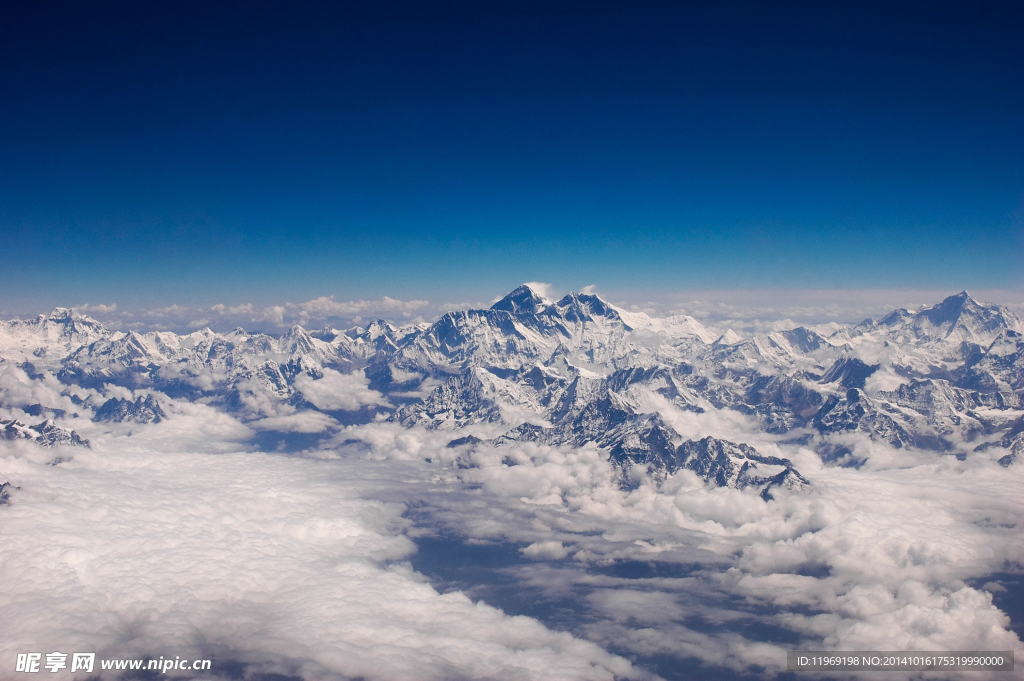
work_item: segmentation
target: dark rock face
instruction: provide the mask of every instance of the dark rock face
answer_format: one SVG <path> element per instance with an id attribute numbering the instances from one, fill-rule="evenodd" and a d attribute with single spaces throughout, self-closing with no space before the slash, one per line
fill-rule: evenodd
<path id="1" fill-rule="evenodd" d="M 486 389 L 477 376 L 469 373 L 449 378 L 420 403 L 403 407 L 396 412 L 394 419 L 406 426 L 420 424 L 432 429 L 482 422 L 500 422 L 501 416 L 500 409 L 494 400 L 487 395 Z"/>
<path id="2" fill-rule="evenodd" d="M 1001 441 L 995 441 L 984 443 L 976 447 L 974 451 L 979 452 L 990 450 L 994 448 L 1001 448 L 1010 451 L 998 459 L 998 463 L 1004 467 L 1008 467 L 1024 457 L 1024 415 L 1013 423 Z"/>
<path id="3" fill-rule="evenodd" d="M 844 397 L 832 396 L 813 418 L 813 426 L 824 435 L 839 433 L 857 431 L 867 434 L 873 438 L 882 440 L 897 448 L 901 448 L 912 442 L 912 436 L 891 416 L 877 409 L 873 401 L 858 389 L 850 389 Z"/>
<path id="4" fill-rule="evenodd" d="M 448 448 L 453 448 L 461 446 L 478 444 L 484 441 L 481 439 L 471 435 L 452 440 L 445 446 Z"/>
<path id="5" fill-rule="evenodd" d="M 96 412 L 94 421 L 148 423 L 158 423 L 166 418 L 166 415 L 155 398 L 151 394 L 144 397 L 139 397 L 133 402 L 125 399 L 113 398 L 106 401 Z"/>
<path id="6" fill-rule="evenodd" d="M 699 441 L 689 440 L 681 444 L 676 451 L 675 467 L 694 471 L 706 481 L 720 487 L 734 487 L 740 489 L 755 487 L 762 489 L 760 495 L 766 500 L 772 499 L 771 489 L 781 487 L 793 490 L 805 489 L 811 485 L 792 465 L 788 459 L 760 455 L 752 446 L 706 437 Z"/>
<path id="7" fill-rule="evenodd" d="M 825 384 L 832 383 L 837 383 L 842 387 L 848 389 L 853 388 L 864 389 L 867 378 L 879 369 L 879 365 L 868 365 L 859 359 L 851 357 L 845 357 L 836 361 L 822 377 L 820 382 Z"/>
<path id="8" fill-rule="evenodd" d="M 38 403 L 37 404 L 29 405 L 22 408 L 25 413 L 32 416 L 41 417 L 48 414 L 52 415 L 55 418 L 64 418 L 68 414 L 65 410 L 47 407 Z"/>

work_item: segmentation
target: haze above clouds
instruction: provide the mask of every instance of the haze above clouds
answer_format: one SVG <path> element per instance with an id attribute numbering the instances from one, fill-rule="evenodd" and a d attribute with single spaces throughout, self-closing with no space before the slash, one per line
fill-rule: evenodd
<path id="1" fill-rule="evenodd" d="M 851 290 L 716 290 L 667 292 L 656 296 L 628 290 L 606 292 L 602 287 L 592 284 L 574 289 L 586 295 L 599 294 L 627 310 L 642 311 L 654 316 L 691 315 L 711 329 L 723 334 L 729 328 L 744 334 L 828 323 L 857 323 L 869 317 L 881 317 L 898 308 L 920 309 L 957 291 L 905 289 Z M 490 307 L 502 294 L 488 301 L 440 302 L 424 300 L 400 300 L 386 296 L 373 300 L 340 300 L 338 296 L 321 296 L 302 303 L 281 302 L 262 306 L 247 302 L 230 305 L 219 303 L 205 307 L 175 304 L 163 307 L 126 309 L 115 303 L 85 303 L 73 305 L 74 310 L 97 319 L 110 328 L 127 330 L 187 332 L 205 327 L 221 332 L 240 327 L 250 331 L 259 330 L 276 335 L 295 324 L 311 329 L 365 325 L 377 318 L 400 324 L 432 322 L 450 310 Z M 982 289 L 969 292 L 978 300 L 996 302 L 1020 313 L 1024 312 L 1024 290 Z M 555 301 L 571 289 L 560 290 L 550 283 L 533 282 L 533 287 L 543 296 Z M 8 317 L 28 318 L 51 311 L 20 307 L 16 312 L 3 312 Z"/>

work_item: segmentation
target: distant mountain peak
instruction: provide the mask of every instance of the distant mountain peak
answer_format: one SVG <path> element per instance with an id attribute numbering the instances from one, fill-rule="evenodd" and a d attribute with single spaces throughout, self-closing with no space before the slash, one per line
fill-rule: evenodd
<path id="1" fill-rule="evenodd" d="M 739 342 L 743 340 L 743 338 L 730 328 L 715 341 L 715 344 L 722 345 L 731 345 Z"/>
<path id="2" fill-rule="evenodd" d="M 79 313 L 70 308 L 59 307 L 55 307 L 48 315 L 40 315 L 41 320 L 65 324 L 71 322 L 83 322 L 91 324 L 100 325 L 100 322 L 84 314 Z"/>
<path id="3" fill-rule="evenodd" d="M 966 306 L 970 304 L 978 305 L 977 301 L 971 298 L 967 291 L 963 289 L 960 293 L 949 296 L 938 304 L 921 312 L 921 314 L 926 316 L 935 321 L 939 319 L 948 320 L 952 321 L 954 317 L 959 315 L 960 311 Z"/>
<path id="4" fill-rule="evenodd" d="M 560 309 L 564 311 L 568 319 L 573 319 L 573 312 L 581 319 L 586 319 L 594 316 L 621 319 L 617 308 L 595 294 L 582 294 L 571 291 L 555 304 Z"/>
<path id="5" fill-rule="evenodd" d="M 490 310 L 501 310 L 516 315 L 535 315 L 546 306 L 544 299 L 533 289 L 528 284 L 522 284 L 493 305 Z"/>

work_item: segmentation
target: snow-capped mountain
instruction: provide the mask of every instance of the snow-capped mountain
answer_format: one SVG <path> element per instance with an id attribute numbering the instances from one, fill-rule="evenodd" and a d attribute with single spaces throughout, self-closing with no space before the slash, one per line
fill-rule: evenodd
<path id="1" fill-rule="evenodd" d="M 9 437 L 73 445 L 78 435 L 46 436 L 81 419 L 148 424 L 172 419 L 175 400 L 200 401 L 253 423 L 313 411 L 323 412 L 327 430 L 382 418 L 405 427 L 451 432 L 452 447 L 512 447 L 525 443 L 572 447 L 596 444 L 622 473 L 622 485 L 635 484 L 638 474 L 660 479 L 686 469 L 713 485 L 758 489 L 766 500 L 778 489 L 800 490 L 811 484 L 786 458 L 765 455 L 751 445 L 680 426 L 700 415 L 722 410 L 749 424 L 758 442 L 780 447 L 808 447 L 831 465 L 860 465 L 865 460 L 857 442 L 960 456 L 988 456 L 1010 466 L 1024 445 L 1020 424 L 1024 407 L 1024 322 L 1004 306 L 978 303 L 964 291 L 919 311 L 897 310 L 883 318 L 839 327 L 827 335 L 802 327 L 743 338 L 732 331 L 717 335 L 690 316 L 658 318 L 618 308 L 597 296 L 571 293 L 552 303 L 524 284 L 486 309 L 451 311 L 433 323 L 398 327 L 380 319 L 348 330 L 290 328 L 279 337 L 237 329 L 226 334 L 204 329 L 189 334 L 113 332 L 89 318 L 61 308 L 31 321 L 0 322 L 0 369 L 15 367 L 19 382 L 45 382 L 81 411 L 30 403 L 0 392 Z M 23 419 L 43 411 L 57 419 L 29 428 Z"/>
<path id="2" fill-rule="evenodd" d="M 32 441 L 44 447 L 73 446 L 89 447 L 89 441 L 82 438 L 73 430 L 58 426 L 50 419 L 36 425 L 28 425 L 16 419 L 10 420 L 0 420 L 0 435 L 6 440 L 27 440 Z"/>

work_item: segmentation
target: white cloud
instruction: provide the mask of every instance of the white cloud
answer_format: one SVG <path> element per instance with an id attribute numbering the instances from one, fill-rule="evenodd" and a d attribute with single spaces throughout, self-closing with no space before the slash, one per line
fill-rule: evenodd
<path id="1" fill-rule="evenodd" d="M 277 325 L 283 325 L 286 311 L 285 307 L 278 305 L 264 308 L 259 314 L 255 315 L 250 320 L 254 322 L 263 321 L 269 321 Z"/>
<path id="2" fill-rule="evenodd" d="M 293 384 L 303 397 L 320 409 L 331 410 L 356 410 L 364 406 L 373 404 L 389 405 L 380 392 L 369 389 L 369 382 L 362 371 L 345 374 L 329 369 L 324 369 L 322 378 L 315 379 L 305 374 L 296 377 Z"/>
<path id="3" fill-rule="evenodd" d="M 72 461 L 56 467 L 32 464 L 6 446 L 0 462 L 0 476 L 21 487 L 0 524 L 0 542 L 16 549 L 3 564 L 5 598 L 0 605 L 0 658 L 29 650 L 95 650 L 100 658 L 158 656 L 214 658 L 214 666 L 235 659 L 251 673 L 274 673 L 321 679 L 561 678 L 607 680 L 633 676 L 630 663 L 570 634 L 553 632 L 529 617 L 512 617 L 457 592 L 440 594 L 403 562 L 416 548 L 401 532 L 403 505 L 363 499 L 363 462 L 307 460 L 252 453 L 210 455 L 153 451 L 151 442 L 122 437 L 77 454 Z"/>
<path id="4" fill-rule="evenodd" d="M 139 315 L 144 317 L 161 319 L 168 318 L 181 318 L 191 316 L 192 308 L 176 304 L 170 306 L 139 311 Z"/>
<path id="5" fill-rule="evenodd" d="M 961 462 L 928 454 L 898 460 L 881 451 L 871 455 L 875 465 L 858 470 L 824 467 L 814 452 L 773 444 L 771 436 L 720 422 L 715 427 L 741 441 L 754 442 L 762 453 L 787 456 L 815 483 L 811 495 L 781 495 L 769 504 L 744 491 L 707 487 L 690 472 L 673 475 L 659 488 L 648 483 L 629 493 L 618 490 L 609 461 L 596 449 L 561 449 L 525 444 L 495 449 L 479 446 L 470 452 L 446 450 L 434 434 L 416 430 L 405 433 L 418 439 L 418 447 L 398 451 L 393 434 L 376 442 L 368 433 L 381 428 L 375 424 L 345 433 L 373 443 L 375 451 L 397 460 L 448 462 L 461 456 L 450 484 L 477 484 L 484 499 L 441 491 L 420 497 L 447 529 L 477 540 L 525 542 L 522 557 L 537 561 L 561 560 L 571 554 L 583 569 L 561 571 L 569 586 L 545 573 L 545 578 L 525 583 L 544 589 L 583 590 L 592 611 L 579 617 L 599 621 L 587 630 L 594 640 L 645 654 L 693 655 L 709 663 L 742 670 L 752 665 L 776 667 L 784 647 L 766 644 L 737 631 L 699 632 L 686 623 L 695 616 L 717 622 L 754 622 L 804 636 L 807 647 L 859 649 L 1023 649 L 987 593 L 964 585 L 964 579 L 983 577 L 1004 565 L 1024 562 L 1024 532 L 1015 521 L 1024 510 L 1019 470 L 1004 469 L 982 458 Z M 643 562 L 655 559 L 707 566 L 701 580 L 601 581 L 584 567 L 616 560 Z M 800 573 L 809 566 L 818 571 L 807 577 Z M 749 604 L 737 611 L 730 599 Z"/>
<path id="6" fill-rule="evenodd" d="M 83 304 L 75 306 L 72 309 L 77 312 L 84 314 L 109 314 L 114 312 L 118 309 L 116 303 L 108 304 Z"/>
<path id="7" fill-rule="evenodd" d="M 63 387 L 55 377 L 48 373 L 40 380 L 33 380 L 20 368 L 10 363 L 0 364 L 0 405 L 10 407 L 25 407 L 38 404 L 53 409 L 60 409 L 71 412 L 79 410 L 69 397 L 61 394 Z"/>
<path id="8" fill-rule="evenodd" d="M 783 444 L 734 413 L 694 414 L 664 410 L 672 425 L 688 435 L 711 434 L 755 445 L 762 453 L 790 457 L 815 486 L 812 494 L 787 495 L 767 504 L 751 492 L 708 488 L 690 472 L 623 492 L 604 453 L 592 447 L 574 449 L 522 444 L 502 448 L 448 449 L 445 444 L 460 433 L 429 431 L 382 422 L 344 428 L 324 414 L 266 407 L 265 418 L 245 424 L 208 406 L 159 398 L 169 417 L 157 425 L 74 423 L 94 449 L 73 451 L 73 460 L 52 468 L 25 443 L 3 444 L 0 477 L 22 487 L 0 523 L 0 541 L 19 548 L 19 570 L 0 566 L 12 607 L 0 606 L 0 638 L 6 646 L 94 646 L 105 655 L 198 654 L 198 645 L 262 670 L 318 678 L 392 678 L 497 677 L 516 668 L 526 678 L 546 678 L 547 665 L 571 678 L 628 676 L 628 668 L 593 644 L 549 631 L 530 618 L 511 618 L 456 593 L 440 595 L 404 563 L 413 548 L 404 537 L 437 529 L 476 541 L 518 543 L 524 565 L 507 570 L 523 586 L 577 602 L 584 633 L 596 643 L 640 655 L 692 655 L 708 663 L 749 672 L 751 664 L 774 669 L 783 648 L 757 640 L 755 625 L 785 629 L 809 646 L 829 648 L 1021 649 L 989 595 L 964 583 L 1024 559 L 1024 536 L 1016 520 L 1024 513 L 1019 466 L 1004 469 L 988 461 L 899 452 L 862 439 L 870 464 L 859 470 L 824 467 L 814 452 Z M 298 433 L 337 432 L 317 461 L 241 452 L 256 428 Z M 322 408 L 354 408 L 380 399 L 361 376 L 329 372 L 321 380 L 303 378 L 296 387 Z M 643 565 L 652 560 L 691 566 L 700 576 L 645 579 L 609 577 L 598 569 L 619 560 Z M 9 390 L 37 389 L 10 366 L 0 381 Z M 402 516 L 406 501 L 416 504 L 416 526 Z M 134 396 L 128 389 L 108 386 L 107 395 Z M 491 651 L 484 660 L 469 649 Z M 698 622 L 719 623 L 704 632 Z M 471 592 L 485 596 L 486 583 Z"/>
<path id="9" fill-rule="evenodd" d="M 533 543 L 522 549 L 521 553 L 525 556 L 532 559 L 538 559 L 557 560 L 565 557 L 569 554 L 570 549 L 566 547 L 559 541 L 545 541 Z"/>
<path id="10" fill-rule="evenodd" d="M 424 317 L 432 317 L 443 311 L 433 308 L 427 300 L 401 300 L 387 296 L 370 300 L 365 299 L 341 301 L 332 296 L 321 296 L 299 303 L 287 302 L 259 307 L 251 302 L 229 305 L 218 303 L 205 308 L 175 303 L 167 306 L 130 310 L 119 310 L 116 304 L 83 304 L 72 308 L 77 312 L 90 315 L 114 329 L 122 325 L 144 331 L 193 329 L 211 325 L 210 314 L 216 315 L 213 319 L 213 325 L 219 328 L 230 324 L 266 322 L 278 327 L 286 327 L 294 324 L 307 325 L 321 325 L 332 320 L 341 325 L 357 323 L 356 318 L 384 318 L 405 323 L 422 321 Z"/>
<path id="11" fill-rule="evenodd" d="M 269 430 L 283 432 L 306 433 L 314 433 L 325 432 L 338 426 L 338 422 L 326 415 L 318 412 L 308 411 L 303 411 L 285 415 L 268 417 L 252 421 L 246 425 L 259 430 Z"/>
<path id="12" fill-rule="evenodd" d="M 597 290 L 596 284 L 591 284 L 584 287 L 580 289 L 579 293 L 586 295 L 592 295 L 596 294 Z"/>
<path id="13" fill-rule="evenodd" d="M 105 383 L 103 386 L 103 392 L 106 399 L 115 399 L 134 400 L 134 395 L 133 391 L 125 387 L 110 383 Z"/>
<path id="14" fill-rule="evenodd" d="M 360 300 L 356 301 L 335 301 L 333 296 L 323 296 L 294 306 L 301 315 L 308 319 L 325 319 L 333 317 L 350 317 L 354 315 L 392 315 L 397 313 L 402 316 L 408 316 L 415 312 L 425 309 L 429 305 L 428 301 L 420 300 L 402 301 L 385 296 L 379 300 L 373 301 Z"/>
<path id="15" fill-rule="evenodd" d="M 232 315 L 249 315 L 253 314 L 255 309 L 252 303 L 246 303 L 229 307 L 222 304 L 213 305 L 210 309 L 210 311 L 215 312 L 221 315 L 227 314 Z"/>
<path id="16" fill-rule="evenodd" d="M 525 282 L 525 285 L 532 289 L 535 292 L 542 298 L 546 300 L 550 300 L 551 292 L 553 288 L 552 284 L 541 282 Z"/>
<path id="17" fill-rule="evenodd" d="M 489 303 L 490 304 L 478 301 L 473 303 L 467 302 L 458 303 L 450 302 L 442 304 L 437 307 L 438 314 L 444 314 L 448 312 L 472 309 L 485 309 L 502 299 L 502 296 L 498 296 Z"/>

